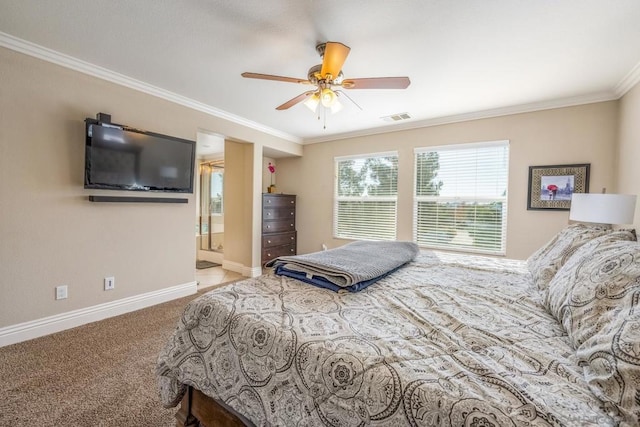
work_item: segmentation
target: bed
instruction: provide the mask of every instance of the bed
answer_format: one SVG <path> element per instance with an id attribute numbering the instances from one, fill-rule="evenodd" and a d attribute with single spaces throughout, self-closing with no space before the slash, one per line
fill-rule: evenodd
<path id="1" fill-rule="evenodd" d="M 522 261 L 421 250 L 411 261 L 358 292 L 331 291 L 270 271 L 259 277 L 245 280 L 205 293 L 187 305 L 175 331 L 158 357 L 157 372 L 162 404 L 168 407 L 179 405 L 178 426 L 464 426 L 637 425 L 640 408 L 640 316 L 634 311 L 640 295 L 640 249 L 633 231 L 603 229 L 578 225 L 568 227 L 526 261 Z"/>

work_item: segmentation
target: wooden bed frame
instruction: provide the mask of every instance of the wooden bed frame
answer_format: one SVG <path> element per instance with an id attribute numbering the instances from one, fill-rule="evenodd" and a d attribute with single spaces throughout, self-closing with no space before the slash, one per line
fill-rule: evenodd
<path id="1" fill-rule="evenodd" d="M 193 387 L 189 386 L 182 400 L 178 411 L 175 416 L 177 420 L 176 427 L 256 427 L 253 423 L 224 403 L 208 396 Z"/>

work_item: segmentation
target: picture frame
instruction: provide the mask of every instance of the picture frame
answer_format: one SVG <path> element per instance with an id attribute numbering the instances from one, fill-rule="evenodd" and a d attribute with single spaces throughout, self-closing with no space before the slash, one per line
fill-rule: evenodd
<path id="1" fill-rule="evenodd" d="M 529 169 L 527 208 L 529 210 L 569 210 L 571 205 L 571 198 L 574 193 L 587 193 L 589 188 L 589 182 L 590 164 L 568 164 L 562 165 L 530 166 Z"/>

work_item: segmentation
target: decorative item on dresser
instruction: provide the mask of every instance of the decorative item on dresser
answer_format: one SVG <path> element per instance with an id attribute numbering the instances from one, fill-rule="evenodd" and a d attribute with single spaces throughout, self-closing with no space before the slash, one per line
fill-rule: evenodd
<path id="1" fill-rule="evenodd" d="M 296 254 L 297 239 L 295 223 L 296 207 L 296 195 L 278 194 L 263 194 L 262 223 L 262 264 L 279 256 Z"/>

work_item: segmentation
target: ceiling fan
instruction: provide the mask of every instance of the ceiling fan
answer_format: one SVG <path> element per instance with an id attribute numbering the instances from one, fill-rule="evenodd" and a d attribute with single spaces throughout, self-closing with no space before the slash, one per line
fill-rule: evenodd
<path id="1" fill-rule="evenodd" d="M 339 89 L 405 89 L 410 85 L 409 77 L 391 77 L 353 78 L 345 79 L 342 72 L 342 67 L 350 51 L 350 47 L 338 42 L 326 42 L 315 46 L 322 59 L 322 64 L 316 65 L 309 69 L 307 79 L 303 79 L 248 72 L 242 73 L 242 77 L 305 84 L 315 86 L 312 90 L 307 91 L 276 107 L 277 110 L 285 110 L 303 101 L 308 108 L 315 112 L 319 104 L 330 109 L 334 113 L 340 110 L 342 106 L 338 100 L 339 96 L 343 95 L 361 109 L 348 95 Z"/>

